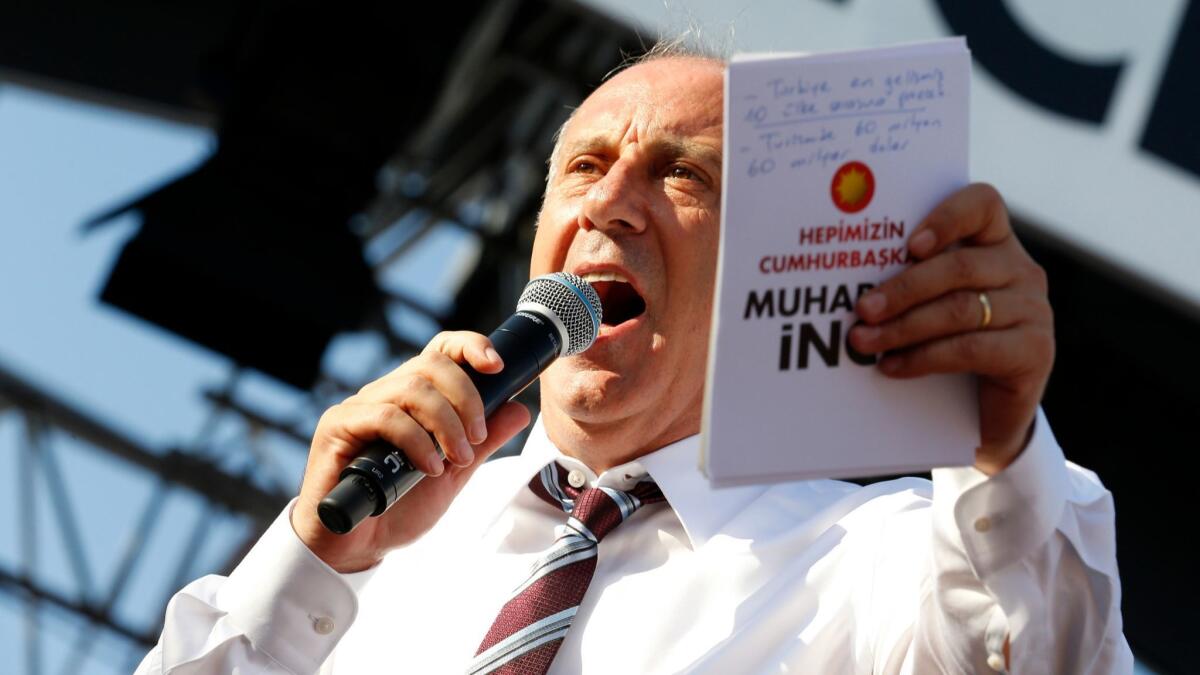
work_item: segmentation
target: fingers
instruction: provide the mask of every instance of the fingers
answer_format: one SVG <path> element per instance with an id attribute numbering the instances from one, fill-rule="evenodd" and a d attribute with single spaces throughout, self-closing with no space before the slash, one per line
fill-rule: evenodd
<path id="1" fill-rule="evenodd" d="M 531 422 L 532 417 L 527 408 L 519 403 L 510 401 L 498 408 L 488 420 L 488 435 L 487 440 L 476 447 L 476 459 L 472 466 L 477 466 L 485 461 L 492 454 L 511 439 Z"/>
<path id="2" fill-rule="evenodd" d="M 972 373 L 979 375 L 980 429 L 982 442 L 976 454 L 976 465 L 993 473 L 1008 465 L 1021 449 L 1054 360 L 1053 318 L 1047 295 L 1046 274 L 1025 251 L 1013 233 L 1004 202 L 993 187 L 977 183 L 954 193 L 934 208 L 913 232 L 907 244 L 911 259 L 919 261 L 860 297 L 855 309 L 864 323 L 851 329 L 850 342 L 861 353 L 882 353 L 878 367 L 886 376 L 904 378 L 940 373 Z"/>
<path id="3" fill-rule="evenodd" d="M 1014 328 L 994 331 L 974 331 L 922 343 L 908 349 L 887 354 L 879 363 L 879 368 L 890 377 L 906 378 L 938 373 L 949 373 L 970 371 L 985 376 L 1015 381 L 1024 375 L 1043 370 L 1040 364 L 1053 361 L 1054 344 L 1052 331 L 1039 327 Z"/>
<path id="4" fill-rule="evenodd" d="M 510 401 L 499 407 L 488 420 L 488 440 L 475 448 L 475 459 L 467 466 L 450 466 L 444 476 L 449 479 L 450 485 L 442 487 L 456 494 L 479 466 L 486 462 L 489 457 L 531 422 L 531 415 L 523 405 Z"/>
<path id="5" fill-rule="evenodd" d="M 953 244 L 962 241 L 979 245 L 999 244 L 1013 237 L 1007 211 L 1002 198 L 995 188 L 987 184 L 977 183 L 957 191 L 935 207 L 925 219 L 917 226 L 909 240 L 909 252 L 918 259 L 925 259 L 942 251 Z"/>
<path id="6" fill-rule="evenodd" d="M 426 430 L 398 406 L 391 403 L 370 403 L 346 402 L 331 408 L 323 415 L 314 438 L 314 447 L 325 443 L 336 450 L 344 449 L 346 462 L 364 446 L 373 441 L 380 439 L 402 449 L 414 466 L 428 475 L 435 476 L 442 474 L 444 470 L 443 462 Z"/>
<path id="7" fill-rule="evenodd" d="M 362 402 L 393 402 L 434 435 L 451 463 L 461 466 L 471 464 L 475 454 L 472 446 L 483 442 L 488 436 L 483 403 L 475 386 L 458 363 L 465 360 L 480 372 L 497 372 L 504 366 L 487 337 L 476 333 L 461 331 L 439 333 L 421 353 L 388 375 L 365 386 L 353 399 Z"/>
<path id="8" fill-rule="evenodd" d="M 875 353 L 905 348 L 922 342 L 982 329 L 984 310 L 979 291 L 953 291 L 931 302 L 920 305 L 893 319 L 878 325 L 861 324 L 852 329 L 850 339 L 855 349 L 864 354 Z M 1021 291 L 1000 289 L 986 292 L 991 308 L 991 317 L 986 328 L 993 331 L 1005 329 L 1027 322 L 1050 323 L 1049 305 L 1036 296 Z"/>
<path id="9" fill-rule="evenodd" d="M 914 307 L 959 289 L 988 289 L 1005 287 L 1016 281 L 1019 268 L 1013 264 L 1013 252 L 999 247 L 973 247 L 948 251 L 918 263 L 884 282 L 860 298 L 857 305 L 858 314 L 866 323 L 877 324 L 897 316 Z"/>
<path id="10" fill-rule="evenodd" d="M 464 371 L 446 356 L 437 352 L 420 355 L 401 369 L 369 385 L 354 399 L 381 402 L 393 402 L 433 434 L 451 462 L 458 465 L 468 465 L 475 457 L 471 445 L 483 442 L 488 437 L 483 403 L 476 388 Z"/>
<path id="11" fill-rule="evenodd" d="M 465 466 L 444 466 L 427 431 L 396 405 L 391 403 L 367 403 L 350 401 L 332 407 L 323 415 L 315 433 L 298 505 L 292 512 L 292 526 L 306 546 L 334 569 L 345 572 L 361 571 L 377 563 L 386 551 L 416 540 L 434 525 L 474 472 L 487 458 L 530 422 L 530 413 L 520 404 L 508 403 L 500 407 L 489 421 L 488 440 L 478 446 L 474 460 Z M 417 469 L 433 477 L 420 481 L 404 499 L 384 517 L 368 519 L 351 533 L 339 536 L 327 530 L 318 517 L 318 503 L 337 483 L 343 467 L 367 445 L 380 439 L 401 449 Z"/>
<path id="12" fill-rule="evenodd" d="M 1052 315 L 1047 297 L 1044 271 L 1030 258 L 1013 235 L 1003 201 L 992 187 L 978 183 L 955 193 L 938 205 L 918 228 L 909 242 L 910 252 L 920 261 L 860 297 L 855 310 L 865 323 L 851 330 L 851 343 L 862 353 L 904 352 L 879 363 L 884 372 L 902 377 L 928 372 L 966 371 L 989 375 L 1021 369 L 1024 340 L 1039 342 L 1026 329 L 1052 333 Z M 980 293 L 986 293 L 992 310 L 986 327 Z M 1017 341 L 1008 343 L 996 335 L 1012 337 Z M 963 355 L 981 359 L 977 361 L 963 361 Z M 974 336 L 985 328 L 987 337 Z"/>
<path id="13" fill-rule="evenodd" d="M 497 373 L 503 368 L 503 361 L 487 337 L 481 334 L 468 331 L 444 331 L 433 338 L 423 351 L 423 355 L 438 351 L 458 363 L 467 363 L 476 370 L 482 373 Z"/>
<path id="14" fill-rule="evenodd" d="M 445 474 L 437 479 L 424 481 L 415 490 L 441 492 L 444 498 L 451 498 L 459 492 L 477 469 L 493 454 L 531 422 L 531 415 L 523 405 L 510 401 L 498 408 L 488 420 L 489 431 L 488 440 L 476 447 L 475 460 L 466 466 L 450 466 Z"/>

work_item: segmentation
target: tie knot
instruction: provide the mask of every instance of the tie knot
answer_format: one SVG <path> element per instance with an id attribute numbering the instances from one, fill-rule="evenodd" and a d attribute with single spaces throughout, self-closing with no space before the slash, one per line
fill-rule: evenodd
<path id="1" fill-rule="evenodd" d="M 599 487 L 580 489 L 571 486 L 566 479 L 567 472 L 555 462 L 547 465 L 530 483 L 531 490 L 545 501 L 561 509 L 569 515 L 568 526 L 578 531 L 581 535 L 598 542 L 644 504 L 666 501 L 663 493 L 649 477 L 642 478 L 632 489 L 624 491 L 608 487 Z"/>

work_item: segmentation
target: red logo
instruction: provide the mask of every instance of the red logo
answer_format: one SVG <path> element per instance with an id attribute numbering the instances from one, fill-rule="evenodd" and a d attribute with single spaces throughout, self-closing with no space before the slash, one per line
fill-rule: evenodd
<path id="1" fill-rule="evenodd" d="M 869 167 L 860 161 L 852 161 L 844 164 L 836 171 L 831 182 L 830 189 L 832 200 L 836 207 L 846 213 L 856 213 L 866 208 L 873 196 L 875 189 L 875 179 Z"/>

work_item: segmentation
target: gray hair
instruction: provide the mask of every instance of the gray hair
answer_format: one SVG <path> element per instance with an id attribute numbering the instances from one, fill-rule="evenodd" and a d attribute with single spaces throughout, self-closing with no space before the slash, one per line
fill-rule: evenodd
<path id="1" fill-rule="evenodd" d="M 667 58 L 687 58 L 726 63 L 729 57 L 729 45 L 717 42 L 707 37 L 697 26 L 693 25 L 671 37 L 660 37 L 650 48 L 639 54 L 623 54 L 622 62 L 607 74 L 602 81 L 606 81 L 619 72 L 640 64 Z"/>

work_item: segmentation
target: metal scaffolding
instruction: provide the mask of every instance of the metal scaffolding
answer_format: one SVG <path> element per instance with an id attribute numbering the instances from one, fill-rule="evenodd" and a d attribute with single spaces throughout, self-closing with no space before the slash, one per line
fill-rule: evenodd
<path id="1" fill-rule="evenodd" d="M 17 561 L 13 568 L 0 561 L 0 594 L 22 607 L 24 653 L 19 656 L 28 675 L 47 673 L 46 644 L 68 652 L 59 673 L 82 673 L 104 635 L 122 642 L 117 667 L 128 672 L 158 639 L 163 609 L 171 595 L 190 580 L 207 573 L 228 573 L 292 497 L 300 480 L 276 459 L 280 453 L 302 458 L 320 412 L 413 353 L 441 327 L 489 330 L 508 314 L 526 279 L 533 227 L 554 135 L 575 104 L 629 53 L 645 48 L 630 29 L 572 3 L 546 0 L 506 0 L 492 4 L 471 28 L 452 64 L 442 95 L 423 124 L 380 170 L 377 195 L 349 225 L 361 237 L 384 302 L 362 329 L 387 347 L 355 375 L 325 371 L 291 414 L 270 413 L 238 392 L 246 372 L 234 366 L 223 386 L 202 392 L 209 418 L 185 443 L 155 448 L 122 432 L 116 424 L 90 413 L 0 365 L 0 429 L 12 424 L 20 433 L 15 455 Z M 143 476 L 152 487 L 136 516 L 116 523 L 73 499 L 71 482 L 80 478 L 62 473 L 65 442 Z M 419 257 L 432 235 L 453 232 L 457 247 L 453 262 L 462 271 L 447 295 L 393 281 Z M 245 525 L 220 564 L 206 567 L 198 560 L 215 535 L 217 521 L 232 519 Z M 82 533 L 102 531 L 120 545 L 115 571 L 102 575 Z M 70 567 L 70 587 L 48 581 L 39 554 L 50 537 L 60 544 Z M 194 524 L 164 523 L 167 499 L 182 492 L 192 494 L 202 506 Z M 62 613 L 87 627 L 65 648 L 47 633 L 46 612 Z M 157 528 L 188 528 L 179 551 L 153 557 L 148 544 Z M 131 603 L 147 609 L 158 621 L 146 625 L 131 620 L 118 609 Z M 147 564 L 170 571 L 166 585 L 149 587 L 142 579 Z M 50 516 L 53 529 L 34 526 Z M 521 399 L 535 407 L 533 394 Z M 506 450 L 519 448 L 519 437 Z"/>
<path id="2" fill-rule="evenodd" d="M 254 533 L 236 548 L 244 552 L 289 499 L 288 492 L 265 489 L 247 476 L 228 472 L 207 456 L 201 436 L 191 447 L 150 449 L 100 420 L 68 404 L 14 374 L 0 369 L 0 406 L 7 423 L 19 424 L 22 438 L 13 475 L 18 488 L 15 518 L 20 536 L 18 569 L 0 568 L 0 588 L 17 596 L 25 608 L 26 673 L 41 674 L 39 642 L 40 610 L 44 604 L 78 615 L 91 627 L 109 632 L 145 649 L 157 642 L 158 627 L 133 626 L 117 617 L 113 609 L 135 592 L 134 572 L 146 555 L 150 532 L 159 524 L 165 500 L 173 490 L 187 490 L 204 499 L 204 516 L 192 532 L 172 577 L 175 588 L 187 582 L 197 570 L 191 564 L 207 537 L 212 519 L 222 513 L 244 514 L 254 525 Z M 97 521 L 94 513 L 72 499 L 71 483 L 87 478 L 64 471 L 56 441 L 68 437 L 130 469 L 151 473 L 156 481 L 150 496 L 133 523 Z M 74 588 L 69 593 L 48 584 L 39 573 L 38 537 L 59 536 L 71 569 Z M 122 540 L 116 573 L 105 579 L 98 578 L 80 532 L 105 527 Z M 81 631 L 61 672 L 79 673 L 98 633 Z M 51 532 L 38 529 L 38 505 L 49 503 L 55 527 Z M 152 601 L 162 607 L 173 590 L 163 588 Z M 221 569 L 226 572 L 237 560 L 229 560 Z M 266 425 L 265 419 L 249 420 L 256 426 Z"/>

